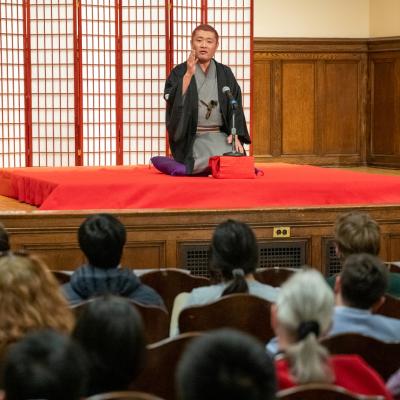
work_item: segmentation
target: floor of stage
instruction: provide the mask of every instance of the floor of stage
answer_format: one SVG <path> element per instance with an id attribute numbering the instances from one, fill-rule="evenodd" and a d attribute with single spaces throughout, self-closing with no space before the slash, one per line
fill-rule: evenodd
<path id="1" fill-rule="evenodd" d="M 22 203 L 17 200 L 7 197 L 0 195 L 0 212 L 3 213 L 20 211 L 24 212 L 29 212 L 34 211 L 39 208 L 25 203 Z M 346 168 L 340 168 L 343 169 L 348 170 L 356 172 L 362 172 L 372 174 L 399 176 L 400 174 L 400 169 L 387 169 L 368 167 L 348 167 Z"/>

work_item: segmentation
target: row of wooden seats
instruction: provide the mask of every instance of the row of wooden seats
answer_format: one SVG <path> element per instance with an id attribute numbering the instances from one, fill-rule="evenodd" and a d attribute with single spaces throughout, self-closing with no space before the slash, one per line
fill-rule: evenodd
<path id="1" fill-rule="evenodd" d="M 200 335 L 200 332 L 190 332 L 152 344 L 147 346 L 147 362 L 144 369 L 135 382 L 134 389 L 153 393 L 168 400 L 173 400 L 176 395 L 174 385 L 174 378 L 175 370 L 180 358 L 189 342 Z M 342 334 L 323 339 L 321 343 L 328 348 L 331 354 L 357 354 L 364 358 L 369 365 L 371 365 L 386 381 L 400 367 L 400 343 L 385 343 L 372 338 L 357 334 Z"/>
<path id="2" fill-rule="evenodd" d="M 147 272 L 141 275 L 140 278 L 143 283 L 151 287 L 159 293 L 163 299 L 169 313 L 171 313 L 175 297 L 180 293 L 185 292 L 190 292 L 194 289 L 200 287 L 210 285 L 210 280 L 205 277 L 194 276 L 180 269 L 161 269 Z M 289 276 L 296 272 L 296 269 L 290 268 L 259 268 L 255 274 L 255 279 L 263 283 L 276 287 L 281 286 L 282 283 L 287 280 Z M 61 271 L 52 271 L 57 280 L 62 284 L 69 282 L 71 274 Z"/>
<path id="3" fill-rule="evenodd" d="M 178 321 L 179 332 L 183 333 L 195 331 L 203 331 L 227 327 L 232 327 L 246 332 L 256 337 L 265 343 L 275 335 L 270 324 L 270 315 L 271 303 L 264 299 L 247 294 L 233 294 L 219 299 L 204 305 L 194 306 L 189 307 L 182 310 L 179 316 Z M 168 337 L 170 328 L 170 318 L 168 312 L 161 307 L 157 306 L 144 305 L 131 301 L 141 315 L 143 320 L 148 342 L 152 343 Z M 391 296 L 386 296 L 386 300 L 382 307 L 378 311 L 384 315 L 400 318 L 400 300 Z M 87 302 L 83 302 L 73 307 L 72 307 L 77 315 Z"/>
<path id="4" fill-rule="evenodd" d="M 226 327 L 232 327 L 248 333 L 256 337 L 260 340 L 265 343 L 275 335 L 270 325 L 270 313 L 271 303 L 261 298 L 247 294 L 233 294 L 224 297 L 214 302 L 200 306 L 193 306 L 185 309 L 180 313 L 178 326 L 181 333 L 197 331 L 204 331 Z M 166 338 L 169 336 L 170 321 L 168 313 L 164 308 L 158 306 L 144 305 L 131 300 L 132 305 L 137 309 L 141 316 L 143 321 L 148 343 L 153 343 Z M 77 317 L 82 311 L 91 300 L 88 300 L 71 307 Z"/>
<path id="5" fill-rule="evenodd" d="M 142 282 L 156 290 L 164 300 L 167 310 L 171 314 L 175 297 L 180 293 L 185 292 L 190 292 L 194 289 L 202 286 L 206 286 L 210 284 L 209 279 L 191 275 L 179 269 L 164 269 L 147 272 L 140 277 Z M 291 276 L 297 270 L 292 268 L 264 268 L 256 270 L 255 277 L 260 282 L 276 287 L 279 286 Z M 386 300 L 377 312 L 383 315 L 394 318 L 400 318 L 400 299 L 386 294 Z M 65 283 L 69 281 L 70 277 L 68 273 L 60 271 L 52 271 L 60 283 Z M 397 267 L 397 263 L 391 263 L 389 266 L 390 269 Z"/>
<path id="6" fill-rule="evenodd" d="M 303 385 L 288 389 L 277 393 L 277 399 L 286 400 L 355 400 L 384 400 L 384 396 L 373 396 L 357 395 L 337 386 L 324 384 L 310 384 L 308 385 Z M 125 391 L 123 392 L 113 392 L 95 395 L 88 398 L 85 400 L 162 400 L 161 398 L 147 393 L 134 391 Z"/>
<path id="7" fill-rule="evenodd" d="M 136 380 L 131 389 L 151 394 L 167 400 L 173 400 L 177 398 L 175 386 L 175 372 L 180 358 L 189 342 L 200 335 L 199 331 L 184 334 L 155 343 L 147 346 L 147 359 L 145 367 Z M 327 346 L 332 354 L 359 354 L 386 379 L 390 375 L 397 370 L 400 351 L 400 344 L 388 344 L 356 334 L 346 334 L 323 340 L 323 344 Z M 381 397 L 372 397 L 355 395 L 342 388 L 331 385 L 311 384 L 289 389 L 279 392 L 277 398 L 282 399 L 307 399 L 311 400 L 318 399 L 377 399 Z M 96 397 L 89 400 L 102 400 L 113 399 L 113 397 Z M 136 399 L 142 400 L 142 396 Z"/>

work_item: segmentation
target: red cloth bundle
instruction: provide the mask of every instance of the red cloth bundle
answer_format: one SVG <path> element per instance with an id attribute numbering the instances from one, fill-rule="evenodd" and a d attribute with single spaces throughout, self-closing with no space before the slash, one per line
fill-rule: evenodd
<path id="1" fill-rule="evenodd" d="M 222 179 L 254 179 L 256 176 L 255 171 L 254 160 L 254 156 L 244 156 L 240 157 L 230 156 L 214 156 L 209 158 L 209 165 L 211 169 L 213 178 Z"/>

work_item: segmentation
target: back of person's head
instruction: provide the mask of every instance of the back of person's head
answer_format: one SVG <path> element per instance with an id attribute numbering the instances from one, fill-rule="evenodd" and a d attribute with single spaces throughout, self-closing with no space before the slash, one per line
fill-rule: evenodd
<path id="1" fill-rule="evenodd" d="M 208 24 L 199 24 L 192 32 L 192 40 L 197 32 L 200 31 L 205 31 L 214 33 L 217 43 L 219 40 L 219 35 L 215 28 L 212 26 Z"/>
<path id="2" fill-rule="evenodd" d="M 368 214 L 357 212 L 349 212 L 338 217 L 335 224 L 335 241 L 337 248 L 339 257 L 343 262 L 350 254 L 361 253 L 366 253 L 374 255 L 378 255 L 380 250 L 380 228 L 377 222 L 371 218 Z"/>
<path id="3" fill-rule="evenodd" d="M 74 331 L 73 336 L 86 351 L 89 362 L 89 379 L 87 395 L 117 390 L 125 390 L 143 367 L 146 343 L 141 318 L 131 302 L 126 299 L 109 296 L 92 300 L 79 317 Z"/>
<path id="4" fill-rule="evenodd" d="M 329 330 L 331 323 L 334 304 L 334 297 L 333 293 L 320 273 L 312 268 L 298 271 L 282 285 L 276 304 L 276 317 L 279 327 L 277 336 L 282 328 L 286 336 L 290 339 L 291 345 L 286 349 L 286 353 L 292 374 L 298 383 L 317 382 L 329 382 L 333 379 L 327 363 L 328 353 L 319 343 L 318 338 Z"/>
<path id="5" fill-rule="evenodd" d="M 246 334 L 230 329 L 223 329 L 203 336 L 194 340 L 190 343 L 180 361 L 177 370 L 177 387 L 181 400 L 219 400 L 223 399 L 238 400 L 264 400 L 275 399 L 276 385 L 275 370 L 273 361 L 265 351 L 264 347 L 254 338 Z"/>
<path id="6" fill-rule="evenodd" d="M 258 259 L 258 250 L 257 241 L 251 228 L 246 224 L 242 222 L 233 220 L 227 220 L 217 226 L 213 234 L 210 249 L 210 271 L 220 272 L 224 280 L 228 281 L 232 281 L 223 292 L 223 295 L 234 293 L 248 292 L 248 286 L 245 279 L 246 275 L 254 272 L 257 267 Z"/>
<path id="7" fill-rule="evenodd" d="M 85 365 L 86 361 L 78 345 L 68 337 L 52 331 L 39 331 L 27 336 L 17 343 L 12 345 L 6 355 L 4 374 L 4 384 L 6 399 L 11 400 L 45 399 L 50 400 L 79 400 L 83 394 L 86 379 Z"/>
<path id="8" fill-rule="evenodd" d="M 8 233 L 2 224 L 0 224 L 0 252 L 6 252 L 10 250 L 9 238 L 9 234 Z"/>
<path id="9" fill-rule="evenodd" d="M 370 309 L 380 301 L 385 294 L 388 284 L 388 270 L 380 259 L 369 254 L 363 253 L 352 255 L 346 258 L 340 276 L 340 292 L 343 302 L 348 306 L 361 309 Z"/>
<path id="10" fill-rule="evenodd" d="M 80 226 L 78 232 L 78 238 L 80 247 L 91 265 L 101 268 L 115 268 L 119 265 L 126 240 L 126 231 L 124 225 L 116 218 L 109 214 L 97 214 L 87 218 Z"/>
<path id="11" fill-rule="evenodd" d="M 20 255 L 10 252 L 0 258 L 0 342 L 3 346 L 16 341 L 30 331 L 49 328 L 66 333 L 71 331 L 74 321 L 73 315 L 66 300 L 61 293 L 59 284 L 52 273 L 40 259 L 32 255 Z"/>

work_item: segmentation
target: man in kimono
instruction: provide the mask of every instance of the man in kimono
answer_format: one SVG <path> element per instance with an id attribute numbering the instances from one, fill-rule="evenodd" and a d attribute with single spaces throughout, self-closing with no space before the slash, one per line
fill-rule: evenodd
<path id="1" fill-rule="evenodd" d="M 241 90 L 230 68 L 212 59 L 219 45 L 219 37 L 217 31 L 209 25 L 202 24 L 196 27 L 192 34 L 191 40 L 192 50 L 186 62 L 178 65 L 172 70 L 166 82 L 164 93 L 164 97 L 167 102 L 166 121 L 171 151 L 176 162 L 184 164 L 186 174 L 198 174 L 207 170 L 209 157 L 216 155 L 221 155 L 232 150 L 232 137 L 231 133 L 233 109 L 227 96 L 222 90 L 225 86 L 229 88 L 237 105 L 235 125 L 237 134 L 235 138 L 235 150 L 243 153 L 243 143 L 250 143 L 250 140 L 242 107 Z"/>

